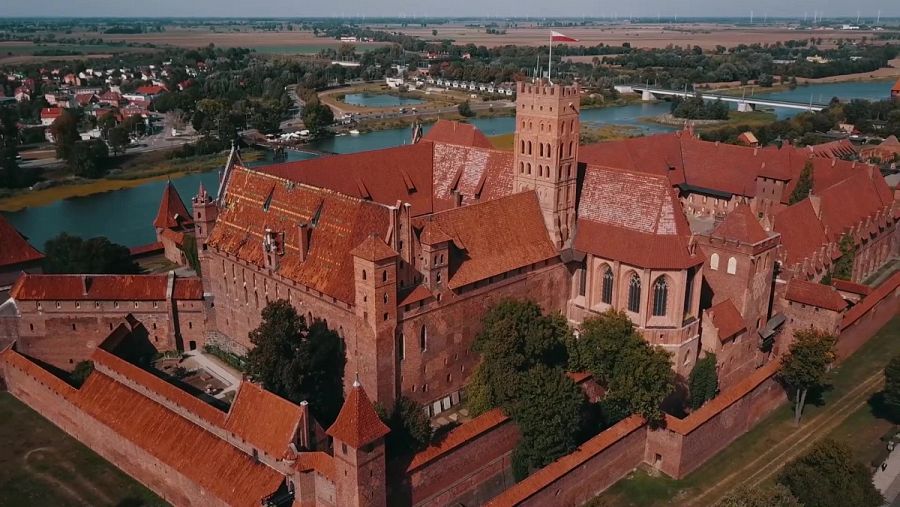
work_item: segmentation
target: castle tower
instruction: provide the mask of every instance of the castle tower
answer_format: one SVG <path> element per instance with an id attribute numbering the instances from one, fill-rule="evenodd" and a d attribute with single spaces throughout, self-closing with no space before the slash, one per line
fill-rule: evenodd
<path id="1" fill-rule="evenodd" d="M 398 253 L 387 245 L 382 239 L 373 234 L 369 236 L 351 252 L 354 264 L 355 308 L 359 323 L 356 340 L 347 344 L 347 371 L 356 371 L 363 381 L 373 389 L 375 399 L 387 408 L 391 408 L 396 395 L 395 376 L 398 367 L 394 338 L 397 325 L 397 273 Z"/>
<path id="2" fill-rule="evenodd" d="M 204 186 L 201 181 L 198 192 L 198 194 L 192 198 L 192 211 L 196 238 L 199 244 L 203 244 L 208 238 L 217 217 L 218 212 L 218 208 L 215 202 L 208 194 Z"/>
<path id="3" fill-rule="evenodd" d="M 521 82 L 517 84 L 514 178 L 514 191 L 519 192 L 534 190 L 537 194 L 549 234 L 560 249 L 571 240 L 575 222 L 577 166 L 580 125 L 580 91 L 578 85 L 568 86 L 539 81 L 533 84 Z"/>
<path id="4" fill-rule="evenodd" d="M 383 507 L 387 505 L 386 492 L 386 474 L 384 436 L 389 433 L 388 427 L 380 420 L 371 402 L 357 379 L 353 385 L 335 421 L 326 433 L 333 438 L 335 473 L 335 505 L 350 507 Z"/>

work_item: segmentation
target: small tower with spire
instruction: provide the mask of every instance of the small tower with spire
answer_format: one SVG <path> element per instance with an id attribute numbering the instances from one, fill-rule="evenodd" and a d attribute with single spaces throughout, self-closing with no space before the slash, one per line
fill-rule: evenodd
<path id="1" fill-rule="evenodd" d="M 389 429 L 380 419 L 375 411 L 372 403 L 357 378 L 353 384 L 343 405 L 335 421 L 326 432 L 333 440 L 335 472 L 335 505 L 350 507 L 383 507 L 387 505 L 386 492 L 386 473 L 384 437 L 389 433 Z"/>
<path id="2" fill-rule="evenodd" d="M 197 195 L 193 197 L 192 202 L 193 221 L 195 225 L 195 234 L 198 245 L 202 245 L 208 238 L 212 228 L 216 220 L 218 212 L 218 208 L 215 201 L 209 195 L 201 181 Z"/>

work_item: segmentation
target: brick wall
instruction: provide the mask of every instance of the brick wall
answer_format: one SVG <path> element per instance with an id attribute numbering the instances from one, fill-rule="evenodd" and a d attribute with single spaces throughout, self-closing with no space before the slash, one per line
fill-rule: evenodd
<path id="1" fill-rule="evenodd" d="M 895 316 L 900 314 L 900 273 L 896 273 L 876 288 L 853 308 L 846 312 L 841 323 L 841 332 L 836 346 L 839 360 L 844 359 L 853 353 L 889 321 Z"/>

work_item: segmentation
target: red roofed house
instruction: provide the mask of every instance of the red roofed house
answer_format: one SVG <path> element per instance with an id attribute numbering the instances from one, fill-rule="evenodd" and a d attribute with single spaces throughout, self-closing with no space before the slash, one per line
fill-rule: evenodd
<path id="1" fill-rule="evenodd" d="M 860 157 L 864 160 L 871 161 L 877 163 L 887 163 L 900 161 L 900 142 L 895 135 L 891 135 L 878 145 L 867 145 L 860 150 Z"/>
<path id="2" fill-rule="evenodd" d="M 144 85 L 136 88 L 135 93 L 139 94 L 144 95 L 151 98 L 151 99 L 159 95 L 167 90 L 165 86 L 157 85 Z"/>
<path id="3" fill-rule="evenodd" d="M 0 216 L 0 301 L 4 300 L 8 291 L 15 281 L 23 272 L 36 273 L 41 272 L 41 263 L 44 257 L 42 253 L 29 244 L 26 238 L 19 233 L 6 219 Z"/>
<path id="4" fill-rule="evenodd" d="M 122 95 L 118 92 L 111 91 L 107 91 L 99 96 L 99 103 L 117 107 L 123 103 L 123 99 Z"/>
<path id="5" fill-rule="evenodd" d="M 896 100 L 900 97 L 900 80 L 898 80 L 893 86 L 891 89 L 890 94 L 891 99 Z"/>
<path id="6" fill-rule="evenodd" d="M 42 108 L 40 113 L 41 123 L 44 126 L 48 126 L 52 125 L 55 120 L 61 116 L 64 112 L 63 108 L 55 107 L 49 108 Z"/>
<path id="7" fill-rule="evenodd" d="M 785 352 L 790 345 L 794 332 L 799 330 L 815 328 L 836 336 L 840 334 L 842 318 L 848 304 L 834 287 L 794 278 L 787 283 L 783 298 L 779 300 L 783 311 L 787 318 L 785 325 L 785 335 L 788 339 L 779 343 L 779 352 Z"/>
<path id="8" fill-rule="evenodd" d="M 193 235 L 194 227 L 192 217 L 171 181 L 167 181 L 156 217 L 153 222 L 157 237 L 157 241 L 163 244 L 166 259 L 182 266 L 187 265 L 187 258 L 183 250 L 185 246 L 185 235 Z M 205 192 L 201 185 L 201 193 Z"/>

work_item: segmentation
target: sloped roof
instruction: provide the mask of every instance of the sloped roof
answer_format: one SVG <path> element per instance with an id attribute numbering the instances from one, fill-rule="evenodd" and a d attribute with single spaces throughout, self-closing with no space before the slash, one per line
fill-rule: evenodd
<path id="1" fill-rule="evenodd" d="M 168 274 L 152 275 L 75 275 L 34 274 L 26 273 L 19 277 L 10 292 L 10 296 L 18 300 L 89 300 L 104 301 L 117 300 L 140 301 L 158 301 L 165 300 L 167 296 Z M 176 278 L 174 293 L 175 299 L 186 300 L 202 300 L 202 285 L 199 278 Z"/>
<path id="2" fill-rule="evenodd" d="M 850 142 L 848 138 L 809 146 L 807 148 L 814 157 L 833 158 L 848 157 L 856 154 L 858 151 L 855 145 Z"/>
<path id="3" fill-rule="evenodd" d="M 173 296 L 175 300 L 203 300 L 203 292 L 202 279 L 198 277 L 192 277 L 190 278 L 175 278 L 173 290 Z"/>
<path id="4" fill-rule="evenodd" d="M 441 119 L 434 124 L 423 137 L 423 140 L 445 143 L 469 147 L 475 147 L 493 149 L 493 146 L 489 140 L 478 128 L 471 124 L 448 120 Z"/>
<path id="5" fill-rule="evenodd" d="M 719 226 L 715 228 L 712 234 L 714 236 L 737 241 L 752 245 L 766 240 L 770 237 L 762 227 L 747 204 L 740 204 L 731 213 L 727 214 L 724 220 Z"/>
<path id="6" fill-rule="evenodd" d="M 379 418 L 370 400 L 359 383 L 355 382 L 348 395 L 334 423 L 327 430 L 327 434 L 357 449 L 386 435 L 390 430 Z"/>
<path id="7" fill-rule="evenodd" d="M 44 255 L 28 243 L 27 239 L 23 236 L 4 218 L 0 215 L 0 268 L 22 264 L 43 259 Z"/>
<path id="8" fill-rule="evenodd" d="M 224 207 L 220 212 L 207 245 L 260 267 L 265 267 L 264 253 L 261 246 L 266 227 L 279 234 L 284 233 L 284 255 L 280 256 L 276 272 L 285 277 L 349 304 L 354 301 L 353 284 L 353 260 L 350 252 L 372 233 L 385 238 L 389 225 L 389 209 L 382 205 L 293 182 L 267 173 L 236 167 L 228 181 Z M 315 223 L 310 234 L 309 250 L 305 260 L 300 260 L 299 224 Z"/>
<path id="9" fill-rule="evenodd" d="M 461 194 L 463 204 L 469 204 L 478 200 L 488 200 L 512 194 L 514 153 L 492 149 L 476 148 L 436 142 L 433 149 L 433 175 L 434 183 L 433 194 L 435 211 L 454 207 L 454 192 Z"/>
<path id="10" fill-rule="evenodd" d="M 269 455 L 279 459 L 288 451 L 288 447 L 293 441 L 304 415 L 303 408 L 270 392 L 251 382 L 245 381 L 240 384 L 238 392 L 225 421 L 224 428 L 227 432 L 236 434 L 240 438 L 258 447 Z"/>
<path id="11" fill-rule="evenodd" d="M 839 312 L 843 310 L 847 307 L 847 303 L 833 287 L 824 285 L 817 283 L 794 278 L 788 282 L 785 298 L 790 301 L 813 306 Z"/>
<path id="12" fill-rule="evenodd" d="M 880 173 L 876 174 L 867 170 L 858 170 L 851 176 L 826 189 L 818 194 L 821 199 L 821 220 L 828 230 L 828 234 L 831 239 L 837 239 L 849 229 L 877 212 L 881 209 L 892 204 L 893 200 L 893 195 Z"/>
<path id="13" fill-rule="evenodd" d="M 818 218 L 811 200 L 807 198 L 800 202 L 788 207 L 776 214 L 773 227 L 774 231 L 780 233 L 785 256 L 786 265 L 793 265 L 813 255 L 827 240 L 824 228 Z"/>
<path id="14" fill-rule="evenodd" d="M 465 251 L 459 254 L 450 252 L 450 278 L 448 286 L 453 289 L 557 256 L 556 248 L 550 240 L 535 192 L 525 192 L 502 198 L 440 212 L 416 220 L 413 225 L 418 229 L 436 226 L 445 234 L 453 239 L 454 246 Z"/>
<path id="15" fill-rule="evenodd" d="M 387 245 L 383 240 L 373 233 L 368 236 L 358 245 L 351 251 L 351 255 L 373 262 L 376 262 L 395 257 L 399 254 Z"/>
<path id="16" fill-rule="evenodd" d="M 900 93 L 900 80 L 898 80 L 893 86 L 891 90 L 893 92 L 895 92 Z"/>
<path id="17" fill-rule="evenodd" d="M 718 339 L 723 343 L 746 329 L 743 318 L 731 299 L 730 298 L 721 302 L 706 310 L 707 314 L 711 317 L 713 324 L 719 332 Z"/>
<path id="18" fill-rule="evenodd" d="M 177 191 L 169 180 L 164 189 L 157 215 L 153 222 L 154 227 L 161 229 L 177 228 L 186 225 L 192 224 L 191 216 Z"/>
<path id="19" fill-rule="evenodd" d="M 578 211 L 577 228 L 574 245 L 576 249 L 609 259 L 617 260 L 640 267 L 681 269 L 703 263 L 702 256 L 690 252 L 690 228 L 681 206 L 668 181 L 665 177 L 642 173 L 630 173 L 589 164 L 586 170 Z"/>

